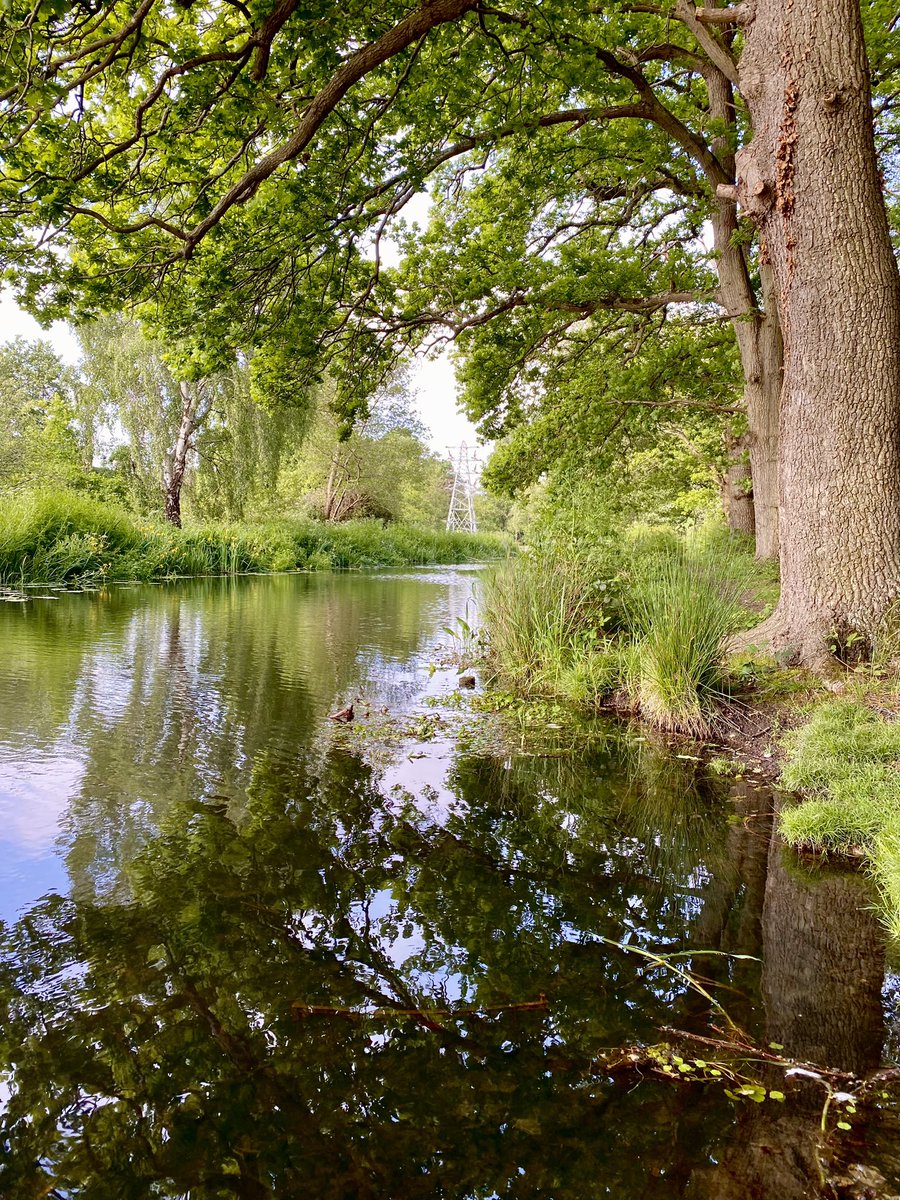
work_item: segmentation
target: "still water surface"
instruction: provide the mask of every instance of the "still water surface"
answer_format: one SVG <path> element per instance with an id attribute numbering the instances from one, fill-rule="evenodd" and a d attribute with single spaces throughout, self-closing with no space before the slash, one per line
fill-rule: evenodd
<path id="1" fill-rule="evenodd" d="M 579 730 L 496 728 L 488 738 L 453 706 L 456 674 L 438 667 L 445 626 L 470 613 L 476 571 L 439 569 L 395 574 L 256 577 L 62 594 L 0 609 L 0 911 L 6 925 L 0 967 L 5 1115 L 0 1133 L 0 1193 L 3 1197 L 379 1200 L 427 1198 L 789 1200 L 823 1193 L 815 1149 L 823 1092 L 811 1083 L 781 1103 L 732 1103 L 719 1085 L 673 1084 L 605 1068 L 602 1052 L 659 1042 L 661 1026 L 714 1036 L 723 1016 L 681 977 L 603 939 L 671 956 L 701 974 L 738 1026 L 791 1056 L 861 1075 L 896 1057 L 895 988 L 865 882 L 852 873 L 807 871 L 772 836 L 771 794 L 748 780 L 722 780 L 627 728 L 601 721 Z M 898 1193 L 896 1122 L 890 1112 L 829 1142 L 845 1179 L 863 1163 L 875 1196 Z M 363 729 L 351 733 L 326 718 L 356 696 Z"/>

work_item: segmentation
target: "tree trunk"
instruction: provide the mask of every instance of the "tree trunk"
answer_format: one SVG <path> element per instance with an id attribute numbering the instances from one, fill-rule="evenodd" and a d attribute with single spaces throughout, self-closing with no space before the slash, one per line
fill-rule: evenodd
<path id="1" fill-rule="evenodd" d="M 343 465 L 340 459 L 340 447 L 333 452 L 328 476 L 326 481 L 323 508 L 323 519 L 328 522 L 337 520 L 337 513 L 340 508 L 343 496 Z"/>
<path id="2" fill-rule="evenodd" d="M 789 0 L 757 0 L 755 15 L 746 28 L 739 82 L 751 115 L 755 138 L 737 156 L 738 198 L 759 226 L 775 279 L 785 344 L 781 426 L 781 601 L 771 627 L 775 642 L 793 647 L 802 661 L 816 666 L 827 658 L 827 637 L 833 629 L 871 636 L 900 591 L 900 279 L 891 249 L 874 145 L 869 79 L 858 0 L 824 0 L 812 7 Z"/>
<path id="3" fill-rule="evenodd" d="M 750 468 L 746 460 L 746 446 L 749 438 L 740 438 L 731 442 L 729 449 L 729 463 L 720 480 L 720 493 L 726 518 L 730 532 L 752 536 L 756 533 L 754 495 Z"/>
<path id="4" fill-rule="evenodd" d="M 195 392 L 185 380 L 179 384 L 182 403 L 182 412 L 174 445 L 167 458 L 164 468 L 164 510 L 166 520 L 180 529 L 182 523 L 181 516 L 181 493 L 192 436 L 196 429 L 196 399 Z"/>
<path id="5" fill-rule="evenodd" d="M 779 425 L 782 382 L 783 351 L 780 322 L 771 281 L 767 297 L 765 282 L 763 288 L 764 309 L 758 307 L 748 280 L 732 290 L 725 281 L 736 266 L 723 260 L 727 257 L 743 257 L 742 252 L 733 250 L 730 255 L 720 258 L 720 297 L 732 317 L 741 360 L 748 431 L 747 446 L 749 452 L 753 499 L 757 559 L 776 559 L 779 554 Z M 726 298 L 735 294 L 743 296 L 736 306 Z M 764 266 L 762 276 L 771 278 L 771 271 Z M 734 220 L 734 207 L 732 203 L 730 224 Z"/>
<path id="6" fill-rule="evenodd" d="M 164 511 L 165 519 L 180 529 L 182 524 L 180 497 L 181 481 L 174 481 L 167 483 L 164 496 Z"/>
<path id="7" fill-rule="evenodd" d="M 758 559 L 778 559 L 780 549 L 780 484 L 779 477 L 780 419 L 784 356 L 782 334 L 773 275 L 770 267 L 764 263 L 760 268 L 763 306 L 755 312 L 747 335 L 741 334 L 747 344 L 742 351 L 749 439 L 749 451 L 755 511 L 756 555 Z"/>
<path id="8" fill-rule="evenodd" d="M 753 510 L 757 557 L 763 559 L 779 557 L 779 417 L 782 382 L 783 350 L 776 291 L 770 268 L 762 269 L 762 306 L 751 281 L 745 249 L 740 239 L 735 200 L 719 196 L 711 219 L 719 285 L 716 297 L 732 321 L 740 356 L 743 377 L 753 498 Z M 710 69 L 707 79 L 711 116 L 733 128 L 734 107 L 731 84 L 718 69 Z M 717 138 L 712 144 L 723 166 L 732 173 L 737 168 L 726 138 Z"/>

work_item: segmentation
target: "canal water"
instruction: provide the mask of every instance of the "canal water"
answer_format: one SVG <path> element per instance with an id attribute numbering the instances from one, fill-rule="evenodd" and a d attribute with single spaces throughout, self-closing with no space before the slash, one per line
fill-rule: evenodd
<path id="1" fill-rule="evenodd" d="M 713 774 L 696 756 L 611 720 L 577 724 L 548 709 L 485 714 L 480 691 L 461 693 L 447 659 L 449 632 L 472 622 L 477 570 L 442 569 L 364 574 L 252 577 L 67 593 L 34 588 L 27 603 L 0 603 L 0 1194 L 4 1197 L 373 1200 L 592 1200 L 596 1197 L 785 1200 L 810 1196 L 884 1197 L 900 1193 L 900 1138 L 890 1082 L 854 1113 L 839 1081 L 890 1067 L 899 1057 L 898 986 L 866 883 L 858 873 L 805 866 L 773 837 L 773 794 L 757 781 Z M 802 1076 L 766 1062 L 736 1062 L 726 1046 L 737 1038 L 806 1064 Z M 353 702 L 353 726 L 327 719 Z"/>

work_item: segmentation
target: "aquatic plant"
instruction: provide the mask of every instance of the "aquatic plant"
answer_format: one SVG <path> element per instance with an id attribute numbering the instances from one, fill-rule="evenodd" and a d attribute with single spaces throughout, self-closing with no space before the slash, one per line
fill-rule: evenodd
<path id="1" fill-rule="evenodd" d="M 482 613 L 489 640 L 489 662 L 497 681 L 526 695 L 568 695 L 575 699 L 584 699 L 605 690 L 611 681 L 605 663 L 603 630 L 607 617 L 604 605 L 605 580 L 598 580 L 585 560 L 551 545 L 523 555 L 496 568 L 484 585 Z"/>
<path id="2" fill-rule="evenodd" d="M 562 696 L 576 703 L 595 705 L 622 689 L 633 707 L 659 728 L 695 735 L 708 733 L 719 701 L 727 694 L 726 643 L 747 616 L 740 602 L 749 582 L 745 557 L 722 546 L 695 545 L 667 537 L 623 537 L 617 555 L 582 555 L 560 543 L 546 542 L 495 571 L 485 586 L 483 616 L 488 638 L 490 664 L 499 683 L 527 695 Z"/>
<path id="3" fill-rule="evenodd" d="M 642 715 L 660 728 L 701 736 L 708 732 L 714 720 L 717 706 L 728 693 L 725 651 L 727 640 L 740 623 L 740 599 L 745 580 L 728 557 L 687 552 L 667 553 L 657 559 L 634 581 L 628 603 L 634 642 L 626 667 L 626 685 Z"/>

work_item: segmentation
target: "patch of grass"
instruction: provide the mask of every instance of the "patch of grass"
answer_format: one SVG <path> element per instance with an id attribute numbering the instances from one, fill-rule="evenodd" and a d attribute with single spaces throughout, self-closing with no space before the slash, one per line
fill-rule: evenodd
<path id="1" fill-rule="evenodd" d="M 579 557 L 546 546 L 511 560 L 497 568 L 485 583 L 481 613 L 488 636 L 488 663 L 496 682 L 524 696 L 564 695 L 576 700 L 588 700 L 612 683 L 608 641 L 603 634 L 605 620 L 604 585 Z"/>
<path id="2" fill-rule="evenodd" d="M 799 709 L 828 694 L 822 679 L 803 668 L 782 666 L 772 655 L 746 650 L 729 657 L 728 667 L 733 679 L 753 696 L 754 702 L 758 704 L 785 704 L 794 709 Z"/>
<path id="3" fill-rule="evenodd" d="M 828 852 L 862 851 L 881 894 L 885 920 L 893 936 L 900 938 L 900 721 L 888 721 L 856 701 L 845 699 L 828 702 L 816 709 L 807 725 L 787 737 L 789 758 L 781 776 L 784 787 L 805 793 L 806 800 L 782 812 L 780 822 L 782 835 L 792 845 Z"/>
<path id="4" fill-rule="evenodd" d="M 186 576 L 229 575 L 252 571 L 323 570 L 338 568 L 422 565 L 474 561 L 500 557 L 506 552 L 505 542 L 495 537 L 431 531 L 369 519 L 334 525 L 308 520 L 284 520 L 253 525 L 210 525 L 179 530 L 165 523 L 136 519 L 124 510 L 69 491 L 45 491 L 19 494 L 5 498 L 0 513 L 0 583 L 11 586 L 33 583 L 66 583 L 96 579 L 127 579 L 148 580 Z"/>
<path id="5" fill-rule="evenodd" d="M 777 605 L 780 593 L 779 565 L 777 559 L 762 560 L 755 558 L 755 543 L 752 537 L 732 533 L 718 521 L 708 521 L 691 536 L 691 548 L 724 564 L 730 564 L 729 569 L 739 573 L 743 586 L 740 596 L 738 630 L 750 630 L 771 615 Z"/>
<path id="6" fill-rule="evenodd" d="M 630 606 L 634 642 L 625 682 L 643 716 L 659 728 L 699 736 L 707 734 L 714 723 L 717 706 L 728 693 L 728 676 L 725 665 L 727 640 L 740 623 L 740 600 L 745 581 L 737 565 L 726 556 L 689 552 L 664 554 L 633 584 Z"/>

